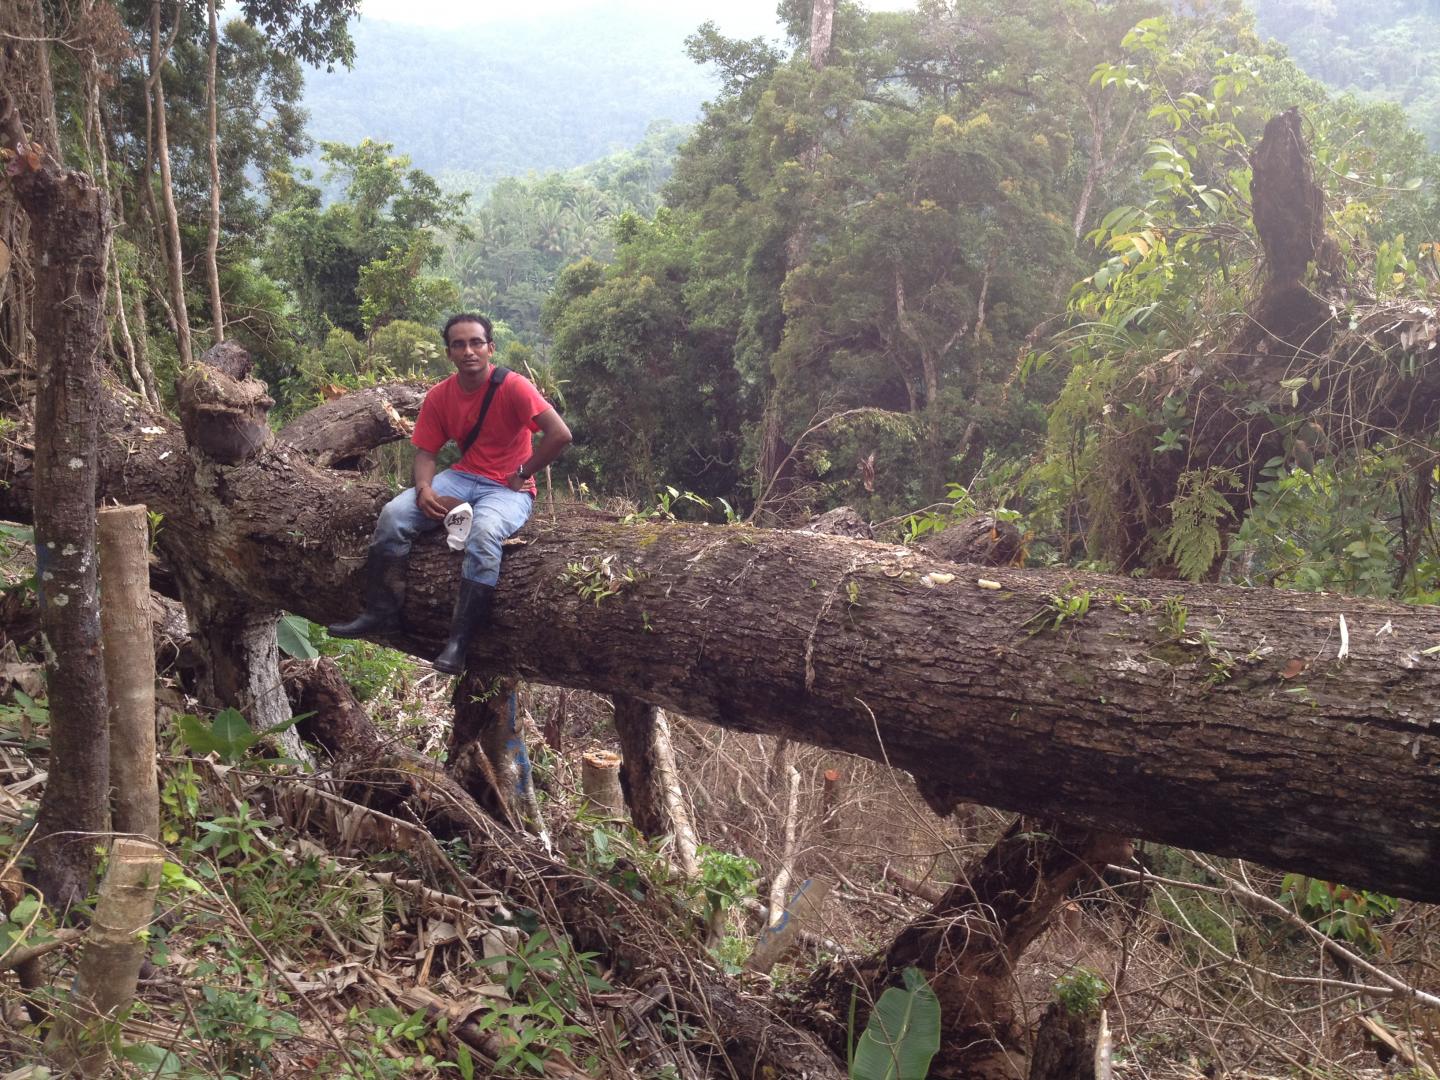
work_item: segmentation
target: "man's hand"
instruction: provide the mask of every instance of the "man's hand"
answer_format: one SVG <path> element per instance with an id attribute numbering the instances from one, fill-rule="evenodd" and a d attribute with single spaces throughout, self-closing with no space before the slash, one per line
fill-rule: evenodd
<path id="1" fill-rule="evenodd" d="M 429 485 L 424 485 L 416 488 L 417 506 L 426 516 L 437 521 L 443 521 L 448 511 L 440 499 Z"/>
<path id="2" fill-rule="evenodd" d="M 517 492 L 525 490 L 527 483 L 527 478 L 524 476 L 519 467 L 506 478 L 506 486 L 511 490 Z"/>

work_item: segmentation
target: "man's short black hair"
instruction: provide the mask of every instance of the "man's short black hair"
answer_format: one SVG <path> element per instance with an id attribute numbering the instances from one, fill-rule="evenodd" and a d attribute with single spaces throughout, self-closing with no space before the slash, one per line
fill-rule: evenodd
<path id="1" fill-rule="evenodd" d="M 451 317 L 446 323 L 443 330 L 443 338 L 447 348 L 450 344 L 449 335 L 450 329 L 456 324 L 464 322 L 472 322 L 480 324 L 484 327 L 487 341 L 493 341 L 493 332 L 492 325 L 489 319 L 482 315 L 473 313 L 459 313 Z"/>

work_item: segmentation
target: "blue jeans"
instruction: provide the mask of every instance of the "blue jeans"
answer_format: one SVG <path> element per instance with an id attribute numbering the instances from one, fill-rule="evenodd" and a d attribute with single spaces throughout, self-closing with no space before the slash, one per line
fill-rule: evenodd
<path id="1" fill-rule="evenodd" d="M 436 495 L 451 496 L 471 504 L 474 515 L 462 566 L 462 577 L 477 583 L 494 586 L 498 581 L 503 541 L 520 529 L 530 516 L 534 498 L 527 492 L 516 492 L 504 485 L 474 474 L 447 469 L 436 474 L 432 486 Z M 442 522 L 429 518 L 418 508 L 416 490 L 412 487 L 393 498 L 382 510 L 370 543 L 371 549 L 390 558 L 408 556 L 416 536 L 442 527 Z"/>

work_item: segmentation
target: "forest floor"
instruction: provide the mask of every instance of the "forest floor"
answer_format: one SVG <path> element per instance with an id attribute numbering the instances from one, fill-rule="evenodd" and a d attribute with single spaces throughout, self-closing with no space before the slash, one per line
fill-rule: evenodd
<path id="1" fill-rule="evenodd" d="M 679 1078 L 731 1075 L 711 1033 L 683 1018 L 662 991 L 623 985 L 603 957 L 576 949 L 519 862 L 503 881 L 475 873 L 476 852 L 355 801 L 318 771 L 224 747 L 200 755 L 192 745 L 195 709 L 172 672 L 162 692 L 160 781 L 167 863 L 135 1006 L 119 1027 L 125 1048 L 116 1074 L 139 1076 L 509 1076 Z M 518 699 L 546 841 L 571 870 L 673 915 L 621 928 L 783 1012 L 818 962 L 882 951 L 901 927 L 931 907 L 924 895 L 958 879 L 1008 824 L 1005 814 L 976 807 L 942 820 L 924 805 L 907 775 L 868 761 L 797 745 L 787 752 L 801 779 L 794 880 L 824 876 L 832 885 L 823 916 L 801 950 L 765 976 L 744 970 L 785 841 L 783 794 L 771 780 L 775 741 L 670 717 L 684 787 L 703 849 L 699 882 L 676 873 L 669 840 L 648 844 L 622 821 L 589 814 L 580 791 L 580 754 L 594 748 L 616 749 L 608 700 L 575 691 L 528 686 Z M 1138 1080 L 1211 1077 L 1433 1077 L 1440 1022 L 1403 1002 L 1355 996 L 1356 974 L 1283 921 L 1257 919 L 1224 888 L 1227 877 L 1278 897 L 1281 874 L 1154 848 L 1139 853 L 1153 878 L 1139 891 L 1118 875 L 1079 894 L 1013 967 L 1014 1002 L 1032 1024 L 1053 999 L 1105 1015 L 1112 1034 L 1114 1076 Z M 23 597 L 12 590 L 0 611 L 12 635 L 0 650 L 0 867 L 0 1076 L 42 1078 L 40 1031 L 73 978 L 78 952 L 21 882 L 26 830 L 46 778 L 46 716 Z M 399 745 L 442 756 L 451 719 L 450 680 L 376 646 L 331 646 L 374 719 Z M 1346 945 L 1418 987 L 1440 987 L 1435 912 L 1428 906 L 1372 899 L 1326 924 Z M 56 947 L 9 971 L 6 956 L 47 942 Z M 704 934 L 708 914 L 721 932 Z"/>

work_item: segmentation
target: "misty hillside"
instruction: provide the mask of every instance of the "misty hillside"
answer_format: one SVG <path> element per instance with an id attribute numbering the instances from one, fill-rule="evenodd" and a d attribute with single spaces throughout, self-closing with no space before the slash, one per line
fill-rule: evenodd
<path id="1" fill-rule="evenodd" d="M 391 142 L 426 171 L 458 170 L 489 178 L 577 166 L 639 142 L 652 120 L 692 122 L 717 86 L 709 74 L 686 57 L 683 40 L 696 26 L 691 16 L 585 11 L 560 19 L 499 21 L 463 33 L 362 19 L 353 26 L 357 57 L 353 71 L 308 71 L 304 104 L 310 111 L 309 133 L 316 139 L 354 143 L 366 137 Z"/>

